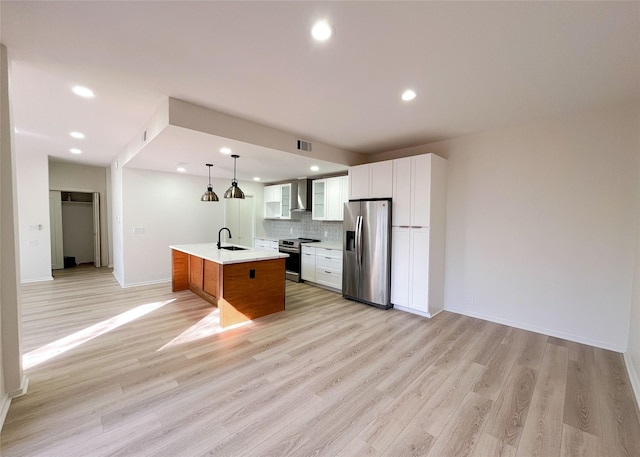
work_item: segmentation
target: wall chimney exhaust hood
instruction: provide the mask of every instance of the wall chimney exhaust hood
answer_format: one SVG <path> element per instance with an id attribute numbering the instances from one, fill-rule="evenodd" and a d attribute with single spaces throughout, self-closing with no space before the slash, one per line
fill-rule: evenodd
<path id="1" fill-rule="evenodd" d="M 291 211 L 296 212 L 311 211 L 312 205 L 312 183 L 310 179 L 300 179 L 294 182 L 292 186 L 292 192 L 296 186 L 297 188 L 297 195 L 294 194 Z"/>

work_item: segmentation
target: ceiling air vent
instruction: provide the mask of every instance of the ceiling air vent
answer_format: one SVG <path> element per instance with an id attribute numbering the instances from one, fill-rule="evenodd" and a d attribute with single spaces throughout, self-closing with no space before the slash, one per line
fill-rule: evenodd
<path id="1" fill-rule="evenodd" d="M 308 141 L 298 139 L 297 142 L 297 149 L 302 151 L 311 152 L 312 150 L 312 143 Z"/>

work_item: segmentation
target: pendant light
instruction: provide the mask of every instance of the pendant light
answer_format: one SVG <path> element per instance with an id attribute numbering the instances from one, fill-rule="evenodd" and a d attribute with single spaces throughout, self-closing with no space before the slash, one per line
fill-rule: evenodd
<path id="1" fill-rule="evenodd" d="M 239 155 L 234 154 L 231 156 L 234 160 L 234 177 L 231 185 L 224 195 L 224 198 L 235 198 L 244 199 L 245 197 L 244 193 L 238 186 L 236 175 L 236 159 L 239 158 Z"/>
<path id="2" fill-rule="evenodd" d="M 209 183 L 207 189 L 207 191 L 202 195 L 201 200 L 202 201 L 212 201 L 216 202 L 220 200 L 213 190 L 211 182 L 210 173 L 211 167 L 214 165 L 210 164 L 205 164 L 208 168 L 209 179 Z"/>

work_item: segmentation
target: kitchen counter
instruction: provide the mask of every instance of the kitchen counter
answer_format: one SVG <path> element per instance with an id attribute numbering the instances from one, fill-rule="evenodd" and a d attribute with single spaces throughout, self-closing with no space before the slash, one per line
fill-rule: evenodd
<path id="1" fill-rule="evenodd" d="M 276 237 L 260 236 L 255 236 L 254 239 L 259 239 L 271 241 L 278 241 L 281 239 Z"/>
<path id="2" fill-rule="evenodd" d="M 320 242 L 312 243 L 308 244 L 312 247 L 315 247 L 334 250 L 338 250 L 342 251 L 343 250 L 343 246 L 341 242 L 336 242 L 326 241 L 324 242 Z"/>
<path id="3" fill-rule="evenodd" d="M 220 326 L 225 327 L 259 318 L 285 309 L 285 259 L 289 255 L 283 253 L 254 249 L 231 251 L 222 249 L 218 250 L 215 243 L 179 245 L 170 246 L 172 255 L 172 291 L 189 290 L 220 309 Z"/>
<path id="4" fill-rule="evenodd" d="M 169 248 L 175 250 L 223 265 L 228 264 L 249 262 L 253 261 L 268 260 L 288 257 L 289 254 L 250 248 L 246 248 L 243 250 L 233 251 L 222 249 L 218 249 L 216 243 L 204 243 L 200 244 L 173 245 Z M 223 244 L 223 246 L 233 246 L 229 244 Z"/>

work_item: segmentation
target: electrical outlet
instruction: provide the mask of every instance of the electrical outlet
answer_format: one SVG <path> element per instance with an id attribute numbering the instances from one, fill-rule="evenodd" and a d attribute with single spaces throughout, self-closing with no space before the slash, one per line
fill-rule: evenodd
<path id="1" fill-rule="evenodd" d="M 37 247 L 38 245 L 38 240 L 29 240 L 29 246 L 32 247 Z"/>
<path id="2" fill-rule="evenodd" d="M 290 227 L 290 234 L 293 234 L 293 227 Z"/>
<path id="3" fill-rule="evenodd" d="M 473 305 L 474 303 L 474 296 L 472 295 L 468 295 L 467 298 L 466 303 L 467 301 L 467 305 Z"/>
<path id="4" fill-rule="evenodd" d="M 133 229 L 133 233 L 136 234 L 141 234 L 145 233 L 145 229 L 144 226 L 134 226 Z"/>
<path id="5" fill-rule="evenodd" d="M 324 231 L 324 237 L 327 238 L 328 236 L 328 231 Z"/>

